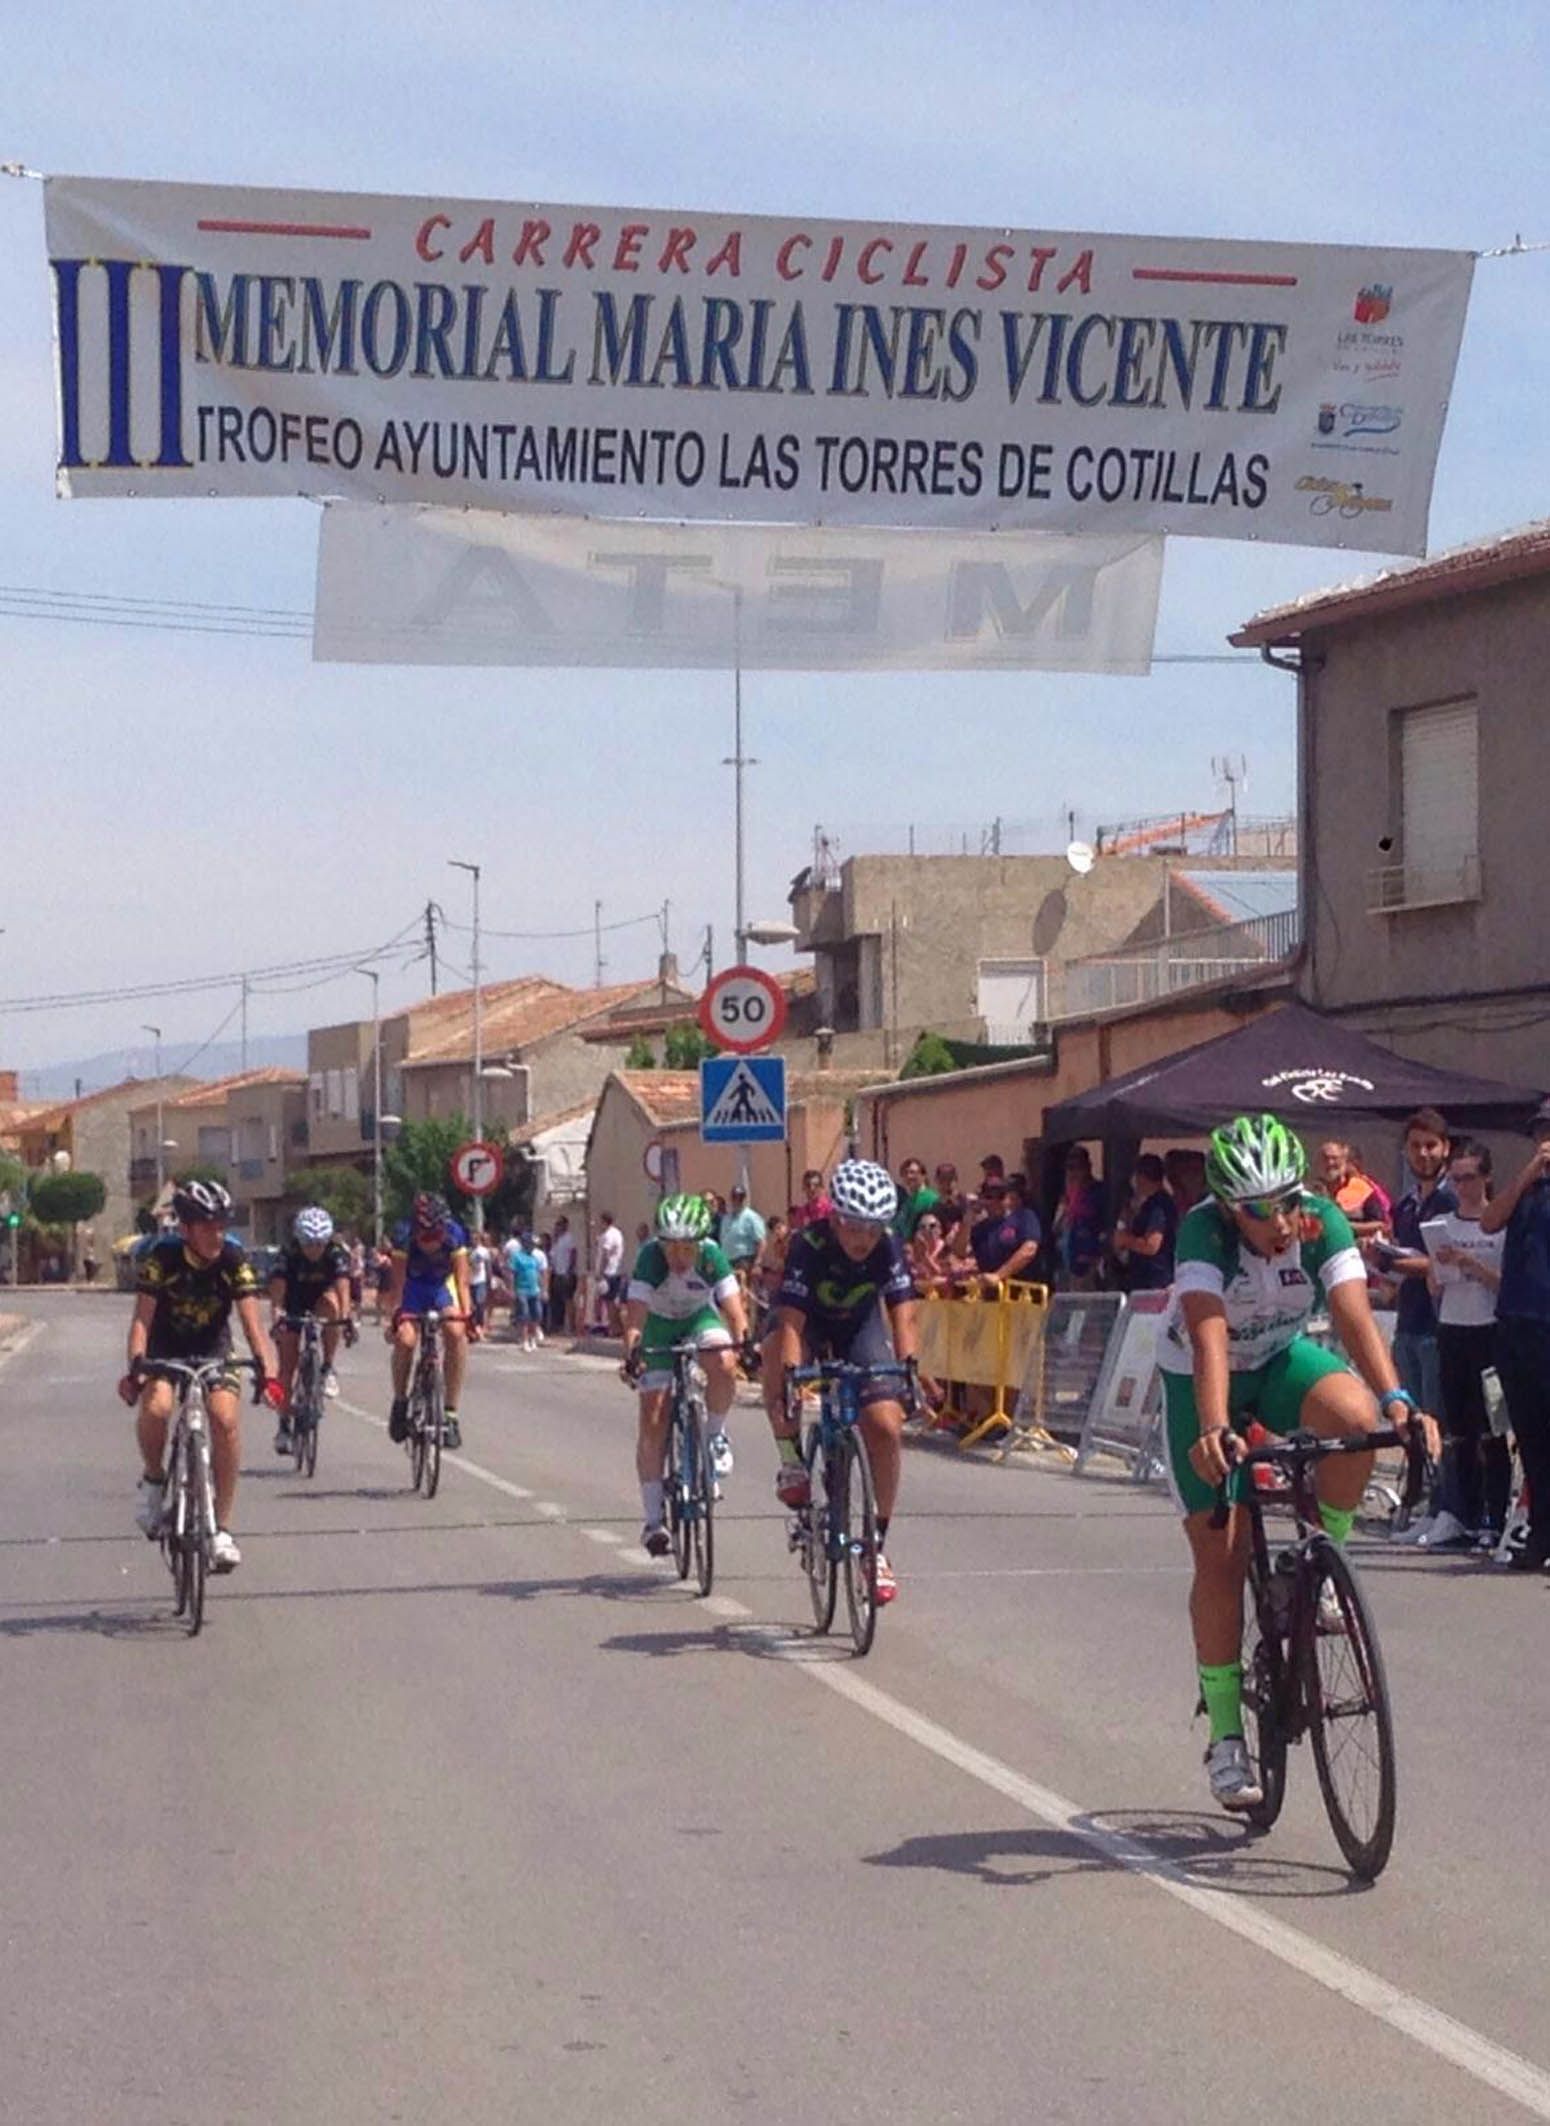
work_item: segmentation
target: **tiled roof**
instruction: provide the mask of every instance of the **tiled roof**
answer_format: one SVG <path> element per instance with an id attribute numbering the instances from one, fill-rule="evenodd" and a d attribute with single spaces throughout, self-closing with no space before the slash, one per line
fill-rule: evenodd
<path id="1" fill-rule="evenodd" d="M 585 1120 L 589 1121 L 595 1112 L 597 1103 L 593 1100 L 538 1116 L 510 1133 L 510 1141 L 514 1144 L 528 1144 L 548 1131 Z"/>
<path id="2" fill-rule="evenodd" d="M 1330 628 L 1470 591 L 1550 573 L 1550 518 L 1507 533 L 1469 543 L 1423 561 L 1405 565 L 1323 591 L 1317 591 L 1256 615 L 1228 639 L 1236 647 L 1253 647 L 1297 640 L 1304 633 Z"/>
<path id="3" fill-rule="evenodd" d="M 668 1123 L 697 1119 L 700 1111 L 699 1076 L 697 1072 L 662 1071 L 620 1071 L 612 1074 L 654 1123 Z"/>
<path id="4" fill-rule="evenodd" d="M 488 987 L 481 996 L 481 1046 L 487 1058 L 527 1046 L 561 1031 L 590 1022 L 637 997 L 656 984 L 644 981 L 580 990 L 538 977 Z M 416 1007 L 411 1015 L 411 1046 L 404 1063 L 408 1067 L 465 1060 L 473 1054 L 473 992 L 464 990 L 453 997 L 435 999 L 435 1007 L 456 1006 L 455 1010 L 438 1009 L 432 1024 L 424 1024 L 426 1007 Z"/>
<path id="5" fill-rule="evenodd" d="M 74 1099 L 32 1109 L 28 1127 L 43 1127 L 53 1130 L 67 1119 L 99 1104 L 133 1095 L 137 1100 L 155 1096 L 157 1079 L 129 1078 Z M 185 1074 L 165 1074 L 160 1083 L 169 1090 L 164 1094 L 164 1105 L 193 1087 Z M 0 1109 L 0 1128 L 5 1126 L 4 1111 Z"/>
<path id="6" fill-rule="evenodd" d="M 1296 869 L 1223 871 L 1191 868 L 1173 873 L 1175 883 L 1181 883 L 1203 901 L 1221 923 L 1236 923 L 1291 912 L 1297 906 L 1298 880 Z"/>
<path id="7" fill-rule="evenodd" d="M 199 1083 L 172 1099 L 164 1100 L 164 1107 L 170 1109 L 188 1109 L 221 1103 L 231 1093 L 268 1085 L 302 1087 L 306 1081 L 304 1073 L 272 1065 L 233 1074 L 221 1079 Z"/>

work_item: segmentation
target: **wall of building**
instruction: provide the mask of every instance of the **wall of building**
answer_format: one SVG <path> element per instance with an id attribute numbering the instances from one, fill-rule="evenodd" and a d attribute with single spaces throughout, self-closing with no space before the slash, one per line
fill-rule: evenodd
<path id="1" fill-rule="evenodd" d="M 372 1093 L 371 1065 L 373 1024 L 357 1020 L 308 1031 L 308 1155 L 316 1164 L 358 1160 L 366 1140 L 361 1117 L 370 1110 Z"/>
<path id="2" fill-rule="evenodd" d="M 1308 1002 L 1329 1010 L 1406 998 L 1437 999 L 1427 1059 L 1502 1077 L 1522 1077 L 1531 1051 L 1502 1029 L 1476 1029 L 1471 1011 L 1449 1011 L 1445 1001 L 1513 990 L 1550 993 L 1550 957 L 1543 942 L 1550 910 L 1550 843 L 1543 758 L 1543 674 L 1550 660 L 1550 582 L 1539 580 L 1471 593 L 1336 629 L 1309 642 L 1321 662 L 1305 682 L 1305 770 L 1310 802 L 1312 878 L 1309 949 L 1300 987 Z M 1399 828 L 1394 711 L 1465 697 L 1478 702 L 1481 899 L 1460 905 L 1370 914 L 1368 873 L 1392 859 L 1377 842 Z"/>

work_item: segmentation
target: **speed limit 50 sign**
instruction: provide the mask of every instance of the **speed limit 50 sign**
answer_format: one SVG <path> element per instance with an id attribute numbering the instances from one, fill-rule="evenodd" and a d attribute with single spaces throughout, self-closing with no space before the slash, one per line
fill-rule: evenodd
<path id="1" fill-rule="evenodd" d="M 698 1020 L 707 1037 L 721 1049 L 741 1054 L 754 1053 L 772 1044 L 783 1030 L 787 1013 L 786 994 L 779 981 L 761 969 L 747 965 L 735 965 L 714 975 L 699 1004 Z"/>

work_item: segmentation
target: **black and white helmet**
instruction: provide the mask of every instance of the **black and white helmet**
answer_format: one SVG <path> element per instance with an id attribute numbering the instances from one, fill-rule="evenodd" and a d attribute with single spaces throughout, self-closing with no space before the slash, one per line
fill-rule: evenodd
<path id="1" fill-rule="evenodd" d="M 324 1244 L 333 1238 L 335 1228 L 333 1219 L 326 1209 L 315 1205 L 306 1207 L 297 1213 L 293 1222 L 294 1235 L 299 1243 Z"/>
<path id="2" fill-rule="evenodd" d="M 194 1222 L 209 1220 L 225 1221 L 230 1218 L 233 1208 L 233 1199 L 225 1187 L 216 1181 L 191 1179 L 175 1183 L 171 1201 L 174 1215 L 179 1221 Z"/>
<path id="3" fill-rule="evenodd" d="M 829 1194 L 834 1211 L 843 1217 L 884 1227 L 890 1224 L 897 1212 L 898 1199 L 895 1181 L 885 1168 L 875 1162 L 849 1158 L 836 1167 L 830 1179 Z"/>

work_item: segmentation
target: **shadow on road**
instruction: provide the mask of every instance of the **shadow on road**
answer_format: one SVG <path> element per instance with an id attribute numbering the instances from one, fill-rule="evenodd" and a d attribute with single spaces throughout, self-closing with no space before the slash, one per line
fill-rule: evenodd
<path id="1" fill-rule="evenodd" d="M 1337 1867 L 1278 1857 L 1262 1843 L 1262 1834 L 1213 1816 L 1128 1810 L 1088 1813 L 1077 1820 L 1093 1832 L 1026 1827 L 999 1831 L 916 1836 L 886 1851 L 864 1856 L 868 1866 L 933 1869 L 967 1875 L 999 1889 L 1041 1884 L 1075 1872 L 1155 1872 L 1229 1894 L 1302 1899 L 1345 1895 L 1368 1888 Z M 1129 1863 L 1096 1841 L 1118 1839 L 1137 1853 Z"/>
<path id="2" fill-rule="evenodd" d="M 71 1635 L 140 1641 L 187 1636 L 183 1622 L 173 1617 L 169 1601 L 156 1608 L 135 1611 L 100 1609 L 55 1612 L 0 1619 L 0 1639 L 22 1639 L 41 1636 Z"/>

